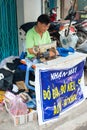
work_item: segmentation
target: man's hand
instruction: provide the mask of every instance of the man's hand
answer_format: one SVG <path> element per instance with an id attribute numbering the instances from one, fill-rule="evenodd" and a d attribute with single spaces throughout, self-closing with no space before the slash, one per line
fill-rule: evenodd
<path id="1" fill-rule="evenodd" d="M 49 51 L 49 54 L 50 58 L 53 58 L 57 56 L 58 55 L 58 51 L 56 51 L 56 49 L 52 47 Z"/>
<path id="2" fill-rule="evenodd" d="M 34 46 L 33 49 L 34 54 L 36 54 L 36 56 L 39 52 L 40 51 L 38 46 Z"/>

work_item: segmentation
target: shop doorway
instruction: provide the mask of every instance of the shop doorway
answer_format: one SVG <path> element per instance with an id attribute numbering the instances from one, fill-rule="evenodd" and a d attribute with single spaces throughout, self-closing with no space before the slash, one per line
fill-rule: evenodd
<path id="1" fill-rule="evenodd" d="M 62 0 L 43 0 L 43 13 L 45 13 L 49 15 L 50 15 L 50 11 L 54 8 L 56 8 L 57 15 L 57 19 L 60 19 L 60 1 Z"/>

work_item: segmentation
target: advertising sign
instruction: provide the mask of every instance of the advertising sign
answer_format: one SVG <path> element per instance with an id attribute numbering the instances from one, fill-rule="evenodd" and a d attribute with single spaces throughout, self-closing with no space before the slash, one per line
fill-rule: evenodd
<path id="1" fill-rule="evenodd" d="M 84 60 L 76 65 L 70 68 L 62 69 L 40 69 L 39 72 L 39 79 L 40 89 L 40 93 L 38 98 L 40 98 L 39 106 L 39 116 L 40 124 L 54 119 L 58 118 L 61 113 L 65 111 L 69 108 L 76 104 L 84 99 L 84 96 L 81 88 L 81 84 L 84 68 Z"/>

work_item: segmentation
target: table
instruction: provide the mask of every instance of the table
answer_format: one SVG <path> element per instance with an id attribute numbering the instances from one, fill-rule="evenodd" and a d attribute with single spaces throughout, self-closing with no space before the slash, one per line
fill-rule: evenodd
<path id="1" fill-rule="evenodd" d="M 59 116 L 68 110 L 72 108 L 80 103 L 85 100 L 84 93 L 84 87 L 85 89 L 84 82 L 84 68 L 85 60 L 87 56 L 87 54 L 85 54 L 76 52 L 73 54 L 68 55 L 70 56 L 64 57 L 58 57 L 55 59 L 44 63 L 36 64 L 35 77 L 35 83 L 36 99 L 37 105 L 38 119 L 39 125 L 41 125 L 55 120 L 58 119 Z"/>

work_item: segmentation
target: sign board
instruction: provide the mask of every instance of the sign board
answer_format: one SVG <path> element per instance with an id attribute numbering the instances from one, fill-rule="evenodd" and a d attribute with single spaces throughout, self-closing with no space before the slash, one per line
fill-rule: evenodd
<path id="1" fill-rule="evenodd" d="M 39 125 L 41 125 L 48 122 L 53 121 L 53 120 L 58 118 L 61 114 L 73 106 L 74 106 L 80 102 L 84 100 L 84 95 L 82 90 L 83 82 L 84 64 L 84 60 L 77 64 L 68 68 L 67 67 L 65 68 L 58 69 L 58 67 L 55 68 L 57 69 L 46 68 L 42 68 L 36 70 L 36 81 L 34 82 L 37 82 L 35 88 L 36 86 L 36 97 L 37 105 L 38 117 Z"/>

